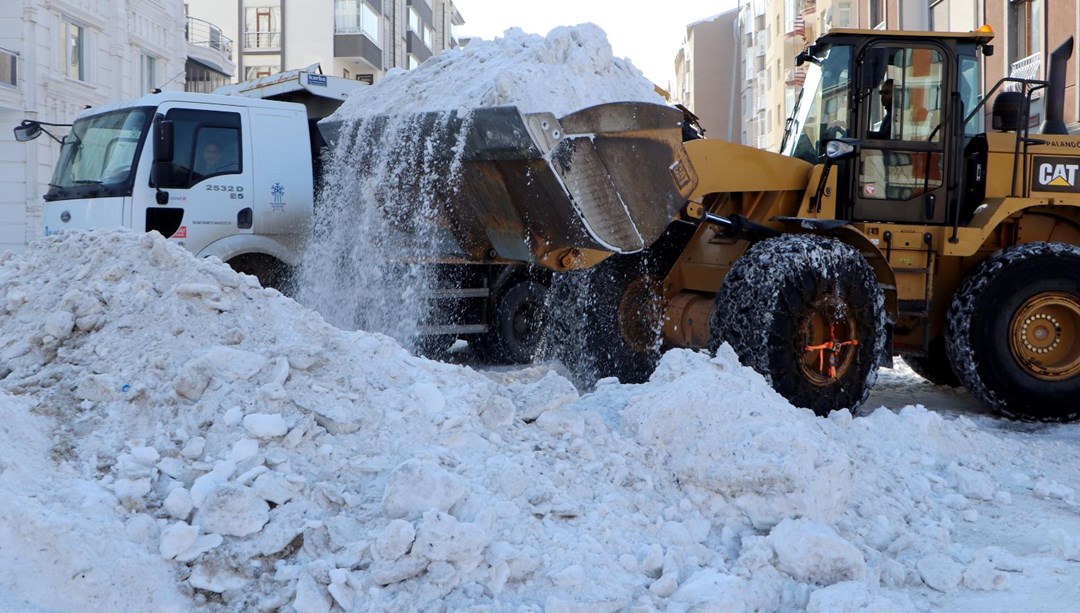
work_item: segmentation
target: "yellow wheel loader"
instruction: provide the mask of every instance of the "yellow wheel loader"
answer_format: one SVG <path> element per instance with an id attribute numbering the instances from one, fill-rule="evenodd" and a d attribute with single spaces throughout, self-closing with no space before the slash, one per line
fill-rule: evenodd
<path id="1" fill-rule="evenodd" d="M 808 71 L 804 89 L 788 123 L 782 156 L 711 140 L 688 141 L 684 148 L 699 180 L 683 216 L 703 220 L 663 274 L 661 335 L 665 344 L 686 347 L 732 345 L 742 361 L 770 379 L 775 389 L 796 404 L 823 414 L 838 408 L 856 408 L 867 396 L 879 365 L 897 352 L 933 382 L 961 384 L 993 410 L 1010 417 L 1063 422 L 1080 416 L 1080 214 L 1080 138 L 1068 135 L 1062 120 L 1065 71 L 1073 40 L 1054 51 L 1048 81 L 1005 79 L 982 97 L 980 55 L 991 52 L 989 32 L 955 34 L 834 30 L 799 56 Z M 1032 101 L 1037 95 L 1045 105 L 1047 120 L 1036 135 L 1029 132 Z"/>

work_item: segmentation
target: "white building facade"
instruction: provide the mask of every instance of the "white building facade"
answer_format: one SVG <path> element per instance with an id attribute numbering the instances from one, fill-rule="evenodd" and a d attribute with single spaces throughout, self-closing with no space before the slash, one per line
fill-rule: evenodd
<path id="1" fill-rule="evenodd" d="M 303 68 L 318 63 L 325 74 L 373 83 L 393 67 L 412 68 L 433 55 L 458 45 L 456 29 L 465 22 L 451 0 L 188 0 L 189 12 L 221 26 L 227 36 L 236 41 L 236 81 L 249 80 L 287 70 Z"/>
<path id="2" fill-rule="evenodd" d="M 185 64 L 188 58 L 187 25 L 182 0 L 5 0 L 0 3 L 0 250 L 21 251 L 27 242 L 42 235 L 41 218 L 43 199 L 60 146 L 46 135 L 28 143 L 15 142 L 12 129 L 25 119 L 62 124 L 70 123 L 85 106 L 98 106 L 140 96 L 154 89 L 185 90 Z M 209 52 L 227 72 L 232 72 L 228 60 L 220 50 Z M 60 137 L 68 131 L 63 128 L 49 129 Z"/>

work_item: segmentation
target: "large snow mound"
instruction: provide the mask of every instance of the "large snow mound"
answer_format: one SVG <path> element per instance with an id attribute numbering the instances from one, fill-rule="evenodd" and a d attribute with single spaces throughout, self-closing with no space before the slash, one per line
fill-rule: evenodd
<path id="1" fill-rule="evenodd" d="M 372 86 L 354 91 L 334 116 L 345 117 L 465 110 L 485 106 L 516 105 L 524 112 L 550 112 L 558 116 L 601 103 L 624 101 L 664 102 L 648 79 L 627 59 L 614 57 L 605 33 L 595 24 L 557 27 L 544 37 L 513 28 L 493 40 L 474 39 L 466 46 L 449 50 L 432 57 L 410 71 L 394 69 Z"/>
<path id="2" fill-rule="evenodd" d="M 943 598 L 1004 589 L 1032 569 L 1080 558 L 1076 537 L 1053 533 L 1024 551 L 1012 552 L 969 534 L 984 516 L 1039 504 L 1073 505 L 1073 491 L 1044 473 L 1053 462 L 1026 451 L 1019 442 L 983 432 L 967 419 L 948 421 L 919 407 L 854 419 L 844 411 L 824 420 L 788 404 L 724 348 L 716 355 L 669 351 L 649 383 L 635 386 L 606 382 L 582 397 L 567 380 L 541 367 L 509 373 L 484 373 L 413 357 L 385 336 L 338 330 L 312 312 L 213 259 L 201 260 L 157 235 L 110 231 L 56 235 L 0 260 L 0 604 L 11 609 L 64 611 L 189 610 L 399 611 L 404 610 L 755 610 L 882 611 L 936 608 Z"/>

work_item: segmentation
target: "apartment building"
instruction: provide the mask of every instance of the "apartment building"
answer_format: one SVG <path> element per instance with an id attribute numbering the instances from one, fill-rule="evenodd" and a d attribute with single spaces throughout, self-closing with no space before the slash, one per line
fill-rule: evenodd
<path id="1" fill-rule="evenodd" d="M 236 41 L 236 80 L 249 80 L 278 72 L 320 64 L 324 73 L 373 83 L 393 67 L 411 68 L 435 54 L 458 45 L 457 28 L 465 22 L 451 0 L 187 0 L 188 12 L 221 26 L 227 36 Z"/>
<path id="2" fill-rule="evenodd" d="M 183 90 L 186 86 L 186 64 L 189 57 L 201 58 L 223 75 L 231 75 L 231 63 L 222 46 L 196 45 L 185 39 L 186 32 L 193 31 L 185 17 L 181 0 L 5 0 L 0 3 L 0 250 L 19 250 L 42 233 L 41 218 L 43 199 L 59 150 L 59 143 L 45 136 L 28 143 L 15 142 L 12 130 L 23 118 L 59 124 L 69 123 L 85 106 L 98 106 L 136 97 L 157 88 L 164 90 Z M 67 131 L 63 128 L 50 128 L 59 137 Z"/>
<path id="3" fill-rule="evenodd" d="M 995 54 L 985 59 L 983 81 L 987 90 L 1004 76 L 1044 79 L 1050 53 L 1069 36 L 1080 32 L 1080 0 L 882 0 L 740 0 L 738 21 L 743 52 L 741 89 L 742 143 L 761 148 L 777 151 L 782 139 L 784 120 L 790 112 L 803 78 L 803 71 L 794 65 L 794 57 L 807 44 L 834 28 L 889 29 L 933 31 L 971 31 L 987 23 L 996 33 Z M 1080 75 L 1080 55 L 1078 51 L 1070 62 L 1067 79 L 1065 117 L 1070 130 L 1080 133 L 1080 96 L 1077 85 Z M 1042 117 L 1042 100 L 1037 96 L 1032 109 L 1031 124 L 1038 125 Z"/>
<path id="4" fill-rule="evenodd" d="M 741 143 L 742 134 L 740 124 L 742 118 L 740 89 L 741 85 L 741 52 L 737 10 L 731 10 L 688 25 L 684 42 L 675 59 L 676 84 L 672 93 L 674 101 L 684 105 L 697 115 L 708 137 Z"/>

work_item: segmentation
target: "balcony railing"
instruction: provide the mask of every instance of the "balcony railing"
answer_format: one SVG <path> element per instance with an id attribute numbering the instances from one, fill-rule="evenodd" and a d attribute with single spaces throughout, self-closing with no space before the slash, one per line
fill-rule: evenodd
<path id="1" fill-rule="evenodd" d="M 15 87 L 18 85 L 18 77 L 17 73 L 18 63 L 18 54 L 3 48 L 0 48 L 0 85 L 5 85 Z"/>
<path id="2" fill-rule="evenodd" d="M 1008 77 L 1024 79 L 1039 79 L 1041 70 L 1042 58 L 1041 52 L 1037 52 L 1011 64 Z M 1020 83 L 1010 82 L 1004 85 L 1004 91 L 1021 91 Z"/>
<path id="3" fill-rule="evenodd" d="M 785 72 L 785 83 L 787 86 L 800 87 L 804 84 L 806 73 L 806 67 L 795 67 L 793 68 L 788 68 Z"/>
<path id="4" fill-rule="evenodd" d="M 188 43 L 195 46 L 206 47 L 223 53 L 230 62 L 233 58 L 233 41 L 224 35 L 219 27 L 207 21 L 188 16 L 185 27 L 185 37 Z"/>
<path id="5" fill-rule="evenodd" d="M 254 32 L 244 32 L 244 50 L 259 49 L 276 49 L 281 47 L 281 32 L 263 32 L 258 31 Z"/>

